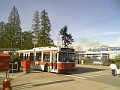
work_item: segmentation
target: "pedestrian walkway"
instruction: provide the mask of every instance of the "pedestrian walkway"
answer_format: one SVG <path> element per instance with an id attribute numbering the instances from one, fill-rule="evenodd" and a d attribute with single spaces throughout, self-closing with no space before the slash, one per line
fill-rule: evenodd
<path id="1" fill-rule="evenodd" d="M 87 79 L 99 77 L 108 75 L 109 76 L 111 74 L 109 70 L 104 70 L 106 71 L 99 71 L 95 72 L 83 73 L 79 74 L 67 75 L 65 76 L 76 78 L 83 79 Z"/>
<path id="2" fill-rule="evenodd" d="M 109 69 L 109 66 L 105 66 L 97 65 L 90 65 L 80 64 L 76 64 L 76 67 L 83 67 L 90 68 L 103 69 Z"/>
<path id="3" fill-rule="evenodd" d="M 10 78 L 14 79 L 26 74 L 26 72 L 24 71 L 22 72 L 13 73 L 9 73 L 8 72 L 7 77 Z M 0 72 L 0 77 L 2 78 L 6 78 L 6 73 L 4 72 Z"/>
<path id="4" fill-rule="evenodd" d="M 86 65 L 80 64 L 76 64 L 77 69 L 78 67 L 77 73 L 74 73 L 70 75 L 66 75 L 66 76 L 80 79 L 87 79 L 99 77 L 109 75 L 111 74 L 109 67 L 110 66 L 93 65 Z"/>

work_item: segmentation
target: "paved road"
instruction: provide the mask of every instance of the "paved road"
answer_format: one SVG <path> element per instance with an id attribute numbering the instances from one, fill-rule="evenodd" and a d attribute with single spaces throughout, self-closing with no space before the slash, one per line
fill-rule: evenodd
<path id="1" fill-rule="evenodd" d="M 115 77 L 111 75 L 111 71 L 109 70 L 101 70 L 101 71 L 87 72 L 88 73 L 83 72 L 85 73 L 76 74 L 66 75 L 66 76 L 75 78 L 80 79 L 88 80 L 93 81 L 100 82 L 101 83 L 108 84 L 113 86 L 120 87 L 120 82 L 119 84 L 120 80 L 120 77 L 119 76 L 115 76 Z"/>
<path id="2" fill-rule="evenodd" d="M 52 90 L 74 90 L 72 89 L 79 90 L 111 90 L 120 90 L 120 86 L 119 81 L 120 83 L 120 77 L 116 76 L 116 77 L 111 76 L 111 72 L 108 68 L 108 67 L 88 65 L 77 65 L 77 68 L 78 70 L 71 73 L 67 75 L 65 74 L 60 74 L 48 73 L 39 71 L 35 71 L 29 74 L 20 76 L 13 80 L 12 81 L 12 90 L 49 90 L 47 89 Z"/>
<path id="3" fill-rule="evenodd" d="M 4 78 L 2 77 L 0 77 L 0 85 L 1 85 Z"/>

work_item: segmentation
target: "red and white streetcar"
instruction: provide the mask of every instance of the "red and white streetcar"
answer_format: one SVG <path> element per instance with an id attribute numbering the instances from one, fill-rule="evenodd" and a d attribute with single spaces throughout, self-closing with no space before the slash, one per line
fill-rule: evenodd
<path id="1" fill-rule="evenodd" d="M 38 47 L 28 50 L 18 50 L 19 55 L 22 60 L 24 60 L 28 59 L 33 62 L 34 62 L 36 66 L 39 66 L 39 70 L 40 69 L 44 71 L 53 72 L 60 73 L 65 72 L 70 70 L 75 69 L 75 50 L 72 48 L 68 48 L 52 47 Z"/>

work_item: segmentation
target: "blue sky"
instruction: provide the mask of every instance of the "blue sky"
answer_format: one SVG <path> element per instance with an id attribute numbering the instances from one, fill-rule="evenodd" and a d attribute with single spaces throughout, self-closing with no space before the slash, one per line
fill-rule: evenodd
<path id="1" fill-rule="evenodd" d="M 45 8 L 48 13 L 48 15 L 50 19 L 52 25 L 52 29 L 51 34 L 55 34 L 51 36 L 56 40 L 59 37 L 58 34 L 61 28 L 65 25 L 69 26 L 68 27 L 68 33 L 70 33 L 72 34 L 75 41 L 76 42 L 80 42 L 84 40 L 85 39 L 90 40 L 88 41 L 101 42 L 106 44 L 110 44 L 116 41 L 120 38 L 120 0 L 0 0 L 0 21 L 2 21 L 7 22 L 8 18 L 10 12 L 14 5 L 18 9 L 20 16 L 22 30 L 31 30 L 32 24 L 33 15 L 36 10 L 39 10 L 40 13 Z"/>

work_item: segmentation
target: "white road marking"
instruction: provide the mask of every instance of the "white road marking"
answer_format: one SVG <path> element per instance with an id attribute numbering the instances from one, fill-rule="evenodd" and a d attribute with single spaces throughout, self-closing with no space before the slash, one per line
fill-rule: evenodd
<path id="1" fill-rule="evenodd" d="M 65 75 L 65 76 L 77 78 L 81 79 L 85 79 L 87 78 L 77 76 L 71 75 Z"/>
<path id="2" fill-rule="evenodd" d="M 98 72 L 100 73 L 93 73 L 81 74 L 68 75 L 64 75 L 66 76 L 76 78 L 82 79 L 93 78 L 98 77 L 104 75 L 109 75 L 111 73 L 107 73 L 101 72 L 102 73 Z"/>
<path id="3" fill-rule="evenodd" d="M 87 77 L 92 77 L 97 76 L 108 75 L 110 73 L 101 73 L 97 74 L 93 73 L 94 74 L 75 74 L 76 76 Z"/>
<path id="4" fill-rule="evenodd" d="M 85 75 L 80 76 L 82 75 L 79 76 L 83 77 L 88 77 L 93 78 L 105 75 L 108 75 L 110 73 L 104 73 L 100 74 L 97 74 Z"/>

